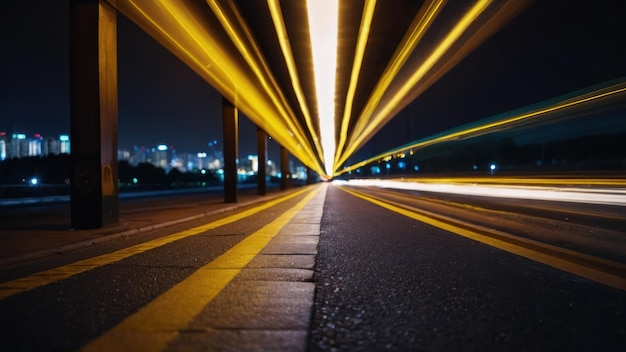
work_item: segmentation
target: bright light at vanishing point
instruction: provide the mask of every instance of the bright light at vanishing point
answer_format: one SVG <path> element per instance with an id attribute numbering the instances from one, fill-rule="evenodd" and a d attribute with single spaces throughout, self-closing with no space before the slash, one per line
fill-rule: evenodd
<path id="1" fill-rule="evenodd" d="M 320 137 L 324 156 L 325 170 L 328 175 L 332 176 L 334 171 L 335 137 L 335 124 L 334 120 L 335 106 L 334 100 L 335 92 L 335 82 L 337 58 L 338 12 L 338 0 L 307 0 L 307 8 L 312 49 L 315 82 L 320 130 Z"/>

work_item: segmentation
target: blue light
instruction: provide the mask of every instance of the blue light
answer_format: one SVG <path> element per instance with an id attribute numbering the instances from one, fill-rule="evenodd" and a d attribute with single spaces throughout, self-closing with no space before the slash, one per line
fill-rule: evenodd
<path id="1" fill-rule="evenodd" d="M 30 184 L 34 186 L 36 186 L 39 182 L 37 178 L 35 177 L 34 177 L 30 179 Z"/>

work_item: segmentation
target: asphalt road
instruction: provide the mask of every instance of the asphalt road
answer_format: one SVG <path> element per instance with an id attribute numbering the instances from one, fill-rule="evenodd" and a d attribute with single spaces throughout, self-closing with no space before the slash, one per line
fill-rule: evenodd
<path id="1" fill-rule="evenodd" d="M 0 298 L 0 338 L 3 350 L 15 351 L 113 350 L 192 350 L 289 350 L 369 350 L 569 350 L 626 351 L 626 291 L 613 288 L 413 219 L 381 207 L 325 183 L 269 207 L 248 216 L 243 213 L 260 205 L 201 219 L 0 270 L 0 288 L 7 289 L 7 282 L 27 276 L 30 283 L 51 279 L 49 283 Z M 232 215 L 237 217 L 232 222 L 206 227 Z M 173 234 L 183 236 L 174 240 L 166 240 Z"/>
<path id="2" fill-rule="evenodd" d="M 456 351 L 477 350 L 592 350 L 617 351 L 626 349 L 626 293 L 620 291 L 410 219 L 348 194 L 333 186 L 327 193 L 315 275 L 316 296 L 309 343 L 312 350 L 436 350 Z"/>

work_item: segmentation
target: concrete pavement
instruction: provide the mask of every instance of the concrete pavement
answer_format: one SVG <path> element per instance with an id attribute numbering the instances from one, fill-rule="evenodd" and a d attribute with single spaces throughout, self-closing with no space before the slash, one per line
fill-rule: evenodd
<path id="1" fill-rule="evenodd" d="M 254 190 L 240 191 L 237 203 L 225 203 L 221 195 L 207 195 L 205 200 L 186 206 L 154 206 L 153 202 L 147 201 L 130 205 L 120 204 L 120 220 L 118 224 L 97 229 L 83 230 L 70 230 L 70 217 L 68 201 L 45 205 L 48 209 L 42 212 L 28 208 L 16 209 L 14 204 L 9 206 L 11 212 L 5 207 L 0 209 L 0 267 L 7 267 L 23 262 L 70 251 L 134 235 L 233 210 L 272 199 L 290 192 L 290 190 L 281 192 L 276 189 L 268 189 L 268 194 L 264 196 L 255 195 Z"/>

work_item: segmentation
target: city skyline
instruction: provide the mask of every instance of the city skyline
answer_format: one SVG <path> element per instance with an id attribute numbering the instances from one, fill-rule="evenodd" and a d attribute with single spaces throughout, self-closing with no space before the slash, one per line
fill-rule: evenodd
<path id="1" fill-rule="evenodd" d="M 155 146 L 135 146 L 131 148 L 117 148 L 117 159 L 121 162 L 126 162 L 132 167 L 136 167 L 142 164 L 150 164 L 157 168 L 161 168 L 168 174 L 174 169 L 184 173 L 198 173 L 205 174 L 207 170 L 211 170 L 220 177 L 223 173 L 223 152 L 217 140 L 208 143 L 209 148 L 201 152 L 193 152 L 177 151 L 171 146 L 162 144 Z M 39 158 L 56 157 L 71 154 L 71 144 L 70 135 L 62 134 L 57 137 L 46 136 L 37 133 L 32 135 L 21 133 L 10 133 L 0 130 L 0 166 L 5 161 L 12 165 L 19 159 L 26 158 Z M 255 152 L 251 154 L 239 154 L 238 159 L 238 173 L 243 180 L 258 173 L 258 156 Z M 289 169 L 295 178 L 306 178 L 306 168 L 296 160 L 292 158 L 288 161 Z M 279 159 L 269 156 L 267 160 L 266 175 L 280 178 Z M 36 185 L 41 178 L 46 179 L 44 174 L 30 176 L 22 179 L 22 183 L 34 181 Z M 43 164 L 45 159 L 40 159 Z"/>

